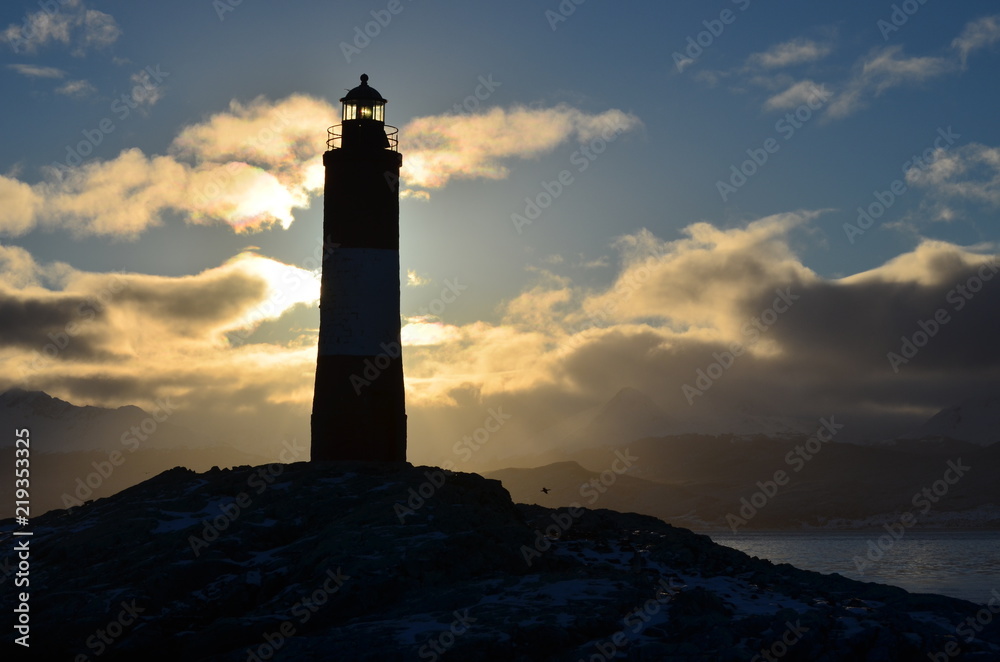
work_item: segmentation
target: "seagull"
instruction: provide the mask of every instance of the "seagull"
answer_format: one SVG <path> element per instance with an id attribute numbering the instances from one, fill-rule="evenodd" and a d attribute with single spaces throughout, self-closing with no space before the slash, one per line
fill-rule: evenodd
<path id="1" fill-rule="evenodd" d="M 547 494 L 550 492 L 550 489 L 546 487 L 544 487 L 540 490 L 544 493 Z"/>

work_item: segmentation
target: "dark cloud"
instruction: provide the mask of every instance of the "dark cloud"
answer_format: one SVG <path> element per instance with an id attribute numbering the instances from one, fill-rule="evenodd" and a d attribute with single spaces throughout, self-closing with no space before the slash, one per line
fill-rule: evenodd
<path id="1" fill-rule="evenodd" d="M 95 330 L 102 320 L 103 311 L 98 302 L 91 298 L 70 295 L 37 297 L 19 292 L 0 292 L 0 346 L 15 347 L 42 352 L 49 358 L 71 359 L 105 357 L 109 355 L 101 349 L 99 337 Z"/>
<path id="2" fill-rule="evenodd" d="M 153 277 L 140 277 L 129 279 L 128 285 L 117 298 L 122 305 L 134 305 L 143 315 L 176 324 L 188 333 L 199 333 L 202 326 L 214 326 L 239 316 L 264 299 L 268 289 L 267 281 L 259 277 L 239 270 L 214 274 L 208 277 L 189 277 L 176 279 Z"/>

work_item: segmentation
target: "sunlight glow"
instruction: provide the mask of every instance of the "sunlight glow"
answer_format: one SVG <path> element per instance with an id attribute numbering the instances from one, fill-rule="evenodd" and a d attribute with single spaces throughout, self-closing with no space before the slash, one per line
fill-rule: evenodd
<path id="1" fill-rule="evenodd" d="M 251 253 L 242 253 L 233 259 L 231 263 L 264 280 L 268 287 L 267 297 L 251 310 L 242 321 L 242 326 L 254 325 L 265 319 L 276 319 L 296 304 L 317 304 L 320 296 L 320 272 L 304 269 Z"/>

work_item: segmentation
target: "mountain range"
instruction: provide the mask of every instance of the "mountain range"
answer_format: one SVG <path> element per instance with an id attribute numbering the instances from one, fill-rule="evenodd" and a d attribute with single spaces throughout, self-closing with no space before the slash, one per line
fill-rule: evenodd
<path id="1" fill-rule="evenodd" d="M 600 499 L 599 507 L 643 513 L 698 530 L 879 527 L 914 509 L 913 495 L 942 477 L 950 462 L 959 460 L 971 468 L 919 517 L 923 527 L 1000 528 L 1000 485 L 990 478 L 1000 462 L 1000 444 L 989 444 L 992 430 L 1000 429 L 1000 409 L 995 398 L 978 398 L 947 408 L 910 433 L 890 442 L 867 445 L 809 440 L 819 425 L 810 430 L 798 421 L 740 413 L 714 422 L 713 433 L 676 433 L 687 426 L 665 415 L 648 395 L 626 387 L 602 407 L 550 431 L 558 442 L 532 455 L 509 459 L 509 468 L 486 474 L 502 481 L 518 502 L 548 506 L 591 505 Z M 32 438 L 32 505 L 35 515 L 110 495 L 178 464 L 201 471 L 217 466 L 257 465 L 272 460 L 202 438 L 194 431 L 172 424 L 169 400 L 150 411 L 130 406 L 113 409 L 73 405 L 43 393 L 15 389 L 0 395 L 0 424 L 10 429 L 29 427 Z M 12 516 L 12 484 L 0 484 L 0 516 Z M 284 460 L 306 460 L 308 452 L 304 440 L 292 440 Z M 638 458 L 620 473 L 610 471 L 622 451 Z M 13 462 L 12 435 L 0 442 L 0 460 Z M 757 494 L 774 481 L 777 472 L 784 472 L 788 480 L 771 494 Z M 743 500 L 760 502 L 766 498 L 766 507 L 745 506 Z"/>
<path id="2" fill-rule="evenodd" d="M 14 467 L 14 430 L 28 429 L 30 433 L 31 499 L 32 515 L 38 515 L 55 508 L 66 508 L 93 499 L 109 496 L 174 466 L 182 465 L 205 471 L 215 465 L 225 467 L 241 464 L 260 464 L 268 459 L 227 445 L 214 443 L 191 430 L 174 424 L 169 420 L 174 412 L 169 399 L 159 401 L 156 408 L 149 411 L 131 405 L 114 409 L 75 405 L 42 392 L 12 389 L 0 394 L 0 429 L 7 431 L 0 439 L 0 460 L 8 467 Z M 0 480 L 0 518 L 13 516 L 14 482 Z M 297 459 L 304 459 L 307 451 L 303 448 Z"/>

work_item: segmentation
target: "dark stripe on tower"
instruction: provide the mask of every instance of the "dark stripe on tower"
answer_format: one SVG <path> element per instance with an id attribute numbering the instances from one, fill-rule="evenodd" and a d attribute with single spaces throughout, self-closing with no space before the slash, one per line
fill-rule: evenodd
<path id="1" fill-rule="evenodd" d="M 399 226 L 398 183 L 401 155 L 389 149 L 373 148 L 371 140 L 359 140 L 353 145 L 325 152 L 324 238 L 328 249 L 324 253 L 320 309 L 321 321 L 312 423 L 312 460 L 405 461 L 406 423 L 400 339 Z"/>

